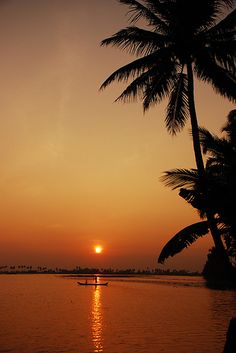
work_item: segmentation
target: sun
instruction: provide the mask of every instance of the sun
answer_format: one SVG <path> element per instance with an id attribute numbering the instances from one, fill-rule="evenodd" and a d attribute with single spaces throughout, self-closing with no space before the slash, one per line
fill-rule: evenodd
<path id="1" fill-rule="evenodd" d="M 96 254 L 101 254 L 103 250 L 102 246 L 98 245 L 94 247 L 94 250 Z"/>

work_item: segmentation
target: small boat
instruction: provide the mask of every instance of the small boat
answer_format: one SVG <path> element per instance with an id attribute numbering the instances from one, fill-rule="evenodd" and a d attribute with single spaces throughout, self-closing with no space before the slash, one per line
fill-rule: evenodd
<path id="1" fill-rule="evenodd" d="M 87 286 L 107 286 L 108 284 L 108 282 L 96 283 L 97 282 L 92 283 L 94 282 L 76 282 L 80 285 Z"/>

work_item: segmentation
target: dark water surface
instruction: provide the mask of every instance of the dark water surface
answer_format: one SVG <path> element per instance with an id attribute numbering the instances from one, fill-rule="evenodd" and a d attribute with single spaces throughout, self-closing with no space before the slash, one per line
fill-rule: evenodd
<path id="1" fill-rule="evenodd" d="M 109 278 L 109 287 L 86 287 L 77 285 L 77 279 L 50 275 L 0 275 L 0 352 L 25 353 L 93 353 L 97 352 L 112 353 L 222 353 L 227 329 L 230 318 L 236 315 L 236 291 L 211 290 L 204 287 L 203 279 L 196 277 L 170 277 L 160 276 L 133 278 Z"/>

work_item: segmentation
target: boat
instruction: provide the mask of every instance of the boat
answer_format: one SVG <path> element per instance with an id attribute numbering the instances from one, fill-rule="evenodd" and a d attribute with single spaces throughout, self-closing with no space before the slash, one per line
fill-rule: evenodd
<path id="1" fill-rule="evenodd" d="M 87 286 L 107 286 L 108 284 L 108 282 L 97 283 L 93 282 L 95 283 L 89 282 L 76 282 L 80 285 Z"/>

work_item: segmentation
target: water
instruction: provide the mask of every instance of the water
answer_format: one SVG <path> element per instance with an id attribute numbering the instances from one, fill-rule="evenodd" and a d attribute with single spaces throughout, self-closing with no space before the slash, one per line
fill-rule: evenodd
<path id="1" fill-rule="evenodd" d="M 109 278 L 109 287 L 86 287 L 77 285 L 77 279 L 50 275 L 0 275 L 0 353 L 93 353 L 97 352 L 114 353 L 221 353 L 225 342 L 225 336 L 230 318 L 236 315 L 236 291 L 229 291 L 211 290 L 204 287 L 203 280 L 198 277 L 170 277 L 160 276 L 133 278 Z"/>

